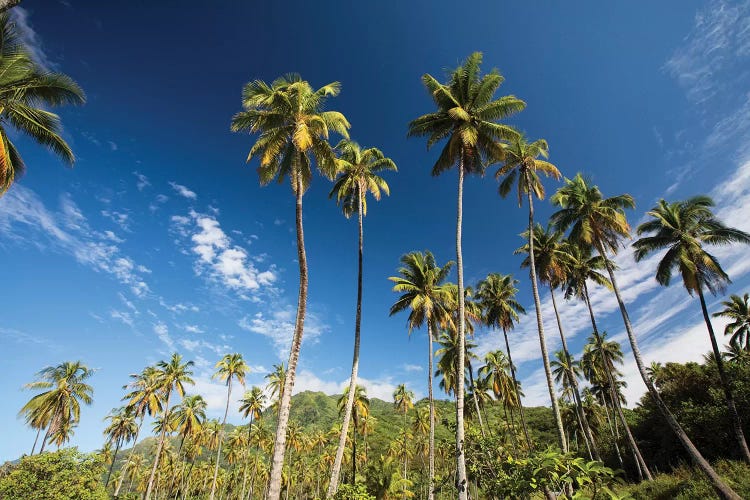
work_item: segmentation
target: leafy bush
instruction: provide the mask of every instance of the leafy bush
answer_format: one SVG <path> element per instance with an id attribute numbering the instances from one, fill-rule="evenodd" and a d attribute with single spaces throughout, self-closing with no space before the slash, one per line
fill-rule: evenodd
<path id="1" fill-rule="evenodd" d="M 44 500 L 106 500 L 108 497 L 101 480 L 104 469 L 101 459 L 92 454 L 81 454 L 75 447 L 58 451 L 23 457 L 18 464 L 5 464 L 0 470 L 0 497 L 4 500 L 25 500 L 29 499 Z"/>
<path id="2" fill-rule="evenodd" d="M 362 484 L 351 485 L 349 484 L 344 484 L 339 487 L 335 496 L 335 500 L 375 500 L 375 497 L 368 493 L 366 487 Z"/>
<path id="3" fill-rule="evenodd" d="M 653 481 L 645 481 L 637 485 L 633 485 L 623 489 L 636 500 L 702 500 L 717 497 L 711 485 L 698 470 L 682 465 L 670 474 L 660 474 L 655 476 Z M 750 466 L 740 462 L 721 461 L 715 464 L 717 471 L 742 498 L 750 498 Z"/>

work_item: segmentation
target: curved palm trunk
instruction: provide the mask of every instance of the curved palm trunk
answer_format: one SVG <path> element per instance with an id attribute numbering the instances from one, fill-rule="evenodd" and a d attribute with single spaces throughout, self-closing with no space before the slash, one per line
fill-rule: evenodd
<path id="1" fill-rule="evenodd" d="M 339 482 L 339 477 L 349 425 L 353 410 L 355 397 L 358 372 L 361 331 L 362 292 L 363 286 L 363 214 L 362 185 L 358 189 L 358 224 L 359 232 L 358 265 L 357 302 L 356 308 L 355 327 L 354 350 L 347 402 L 336 454 L 327 493 L 327 498 L 332 498 L 336 493 Z"/>
<path id="2" fill-rule="evenodd" d="M 720 497 L 725 499 L 740 500 L 740 496 L 729 486 L 724 482 L 714 469 L 698 450 L 684 431 L 661 397 L 647 373 L 633 329 L 626 308 L 619 291 L 612 266 L 607 258 L 601 242 L 597 234 L 596 243 L 600 255 L 605 259 L 606 266 L 621 313 L 636 364 L 643 381 L 665 419 L 667 423 L 692 459 L 709 480 Z"/>
<path id="3" fill-rule="evenodd" d="M 613 413 L 616 413 L 625 431 L 629 446 L 630 446 L 637 469 L 639 479 L 642 479 L 643 472 L 648 480 L 653 480 L 651 472 L 645 461 L 635 440 L 622 410 L 619 396 L 617 392 L 614 378 L 612 374 L 613 368 L 609 362 L 602 356 L 601 359 L 607 378 L 607 384 L 609 388 L 610 395 L 609 395 Z M 600 338 L 597 325 L 590 300 L 586 283 L 584 281 L 584 297 L 589 313 L 592 324 L 593 333 L 598 340 Z M 615 418 L 614 426 L 615 428 L 615 445 L 617 453 L 621 466 L 623 465 L 622 459 L 617 442 L 619 435 L 617 431 L 617 423 Z"/>
<path id="4" fill-rule="evenodd" d="M 105 489 L 107 488 L 112 474 L 113 468 L 115 464 L 117 457 L 117 453 L 118 453 L 122 443 L 122 438 L 116 440 L 116 446 L 111 465 L 110 466 L 105 482 Z"/>
<path id="5" fill-rule="evenodd" d="M 553 287 L 550 283 L 550 293 L 559 331 L 564 354 L 569 368 L 568 373 L 573 388 L 574 400 L 578 420 L 582 428 L 585 445 L 589 452 L 589 455 L 593 454 L 597 461 L 602 461 L 587 418 L 583 411 L 579 388 L 577 378 L 573 372 L 572 367 L 572 358 L 568 349 L 567 343 L 558 311 Z"/>
<path id="6" fill-rule="evenodd" d="M 434 500 L 434 486 L 435 464 L 434 448 L 435 432 L 435 410 L 433 392 L 433 342 L 432 323 L 427 321 L 428 337 L 429 355 L 428 362 L 428 389 L 429 411 L 429 447 L 428 451 L 429 455 L 428 499 L 429 500 Z"/>
<path id="7" fill-rule="evenodd" d="M 296 220 L 297 244 L 300 280 L 296 320 L 294 334 L 289 356 L 287 374 L 284 385 L 284 391 L 280 402 L 279 417 L 276 433 L 268 489 L 266 496 L 266 500 L 279 500 L 281 492 L 282 471 L 284 460 L 286 440 L 286 432 L 288 423 L 292 392 L 296 374 L 296 370 L 302 341 L 307 298 L 308 280 L 308 272 L 304 238 L 302 214 L 302 184 L 298 173 L 296 181 Z"/>
<path id="8" fill-rule="evenodd" d="M 530 189 L 527 194 L 529 206 L 529 236 L 528 240 L 529 244 L 530 276 L 532 283 L 532 290 L 535 304 L 537 325 L 542 356 L 545 374 L 558 434 L 559 442 L 562 452 L 567 453 L 568 450 L 560 411 L 555 394 L 543 325 L 541 313 L 541 306 L 537 282 L 537 276 L 535 266 L 535 259 L 533 239 L 533 221 L 534 213 L 532 193 Z M 531 185 L 528 173 L 525 173 L 527 180 L 527 185 Z"/>
<path id="9" fill-rule="evenodd" d="M 135 445 L 136 445 L 143 422 L 145 415 L 141 416 L 141 421 L 137 428 L 137 430 L 134 438 L 133 445 L 128 456 L 130 458 L 134 452 Z M 123 475 L 122 473 L 119 479 L 113 494 L 114 498 L 116 498 L 119 496 L 119 492 L 122 486 L 124 478 L 124 472 L 127 465 L 127 461 L 126 464 L 123 468 Z"/>
<path id="10" fill-rule="evenodd" d="M 154 481 L 159 463 L 161 454 L 164 444 L 166 432 L 166 422 L 168 421 L 169 411 L 169 406 L 171 395 L 171 391 L 167 393 L 167 397 L 164 409 L 164 413 L 163 417 L 164 421 L 162 427 L 153 466 L 149 477 L 147 489 L 144 498 L 146 500 L 150 500 L 154 485 Z"/>
<path id="11" fill-rule="evenodd" d="M 467 359 L 466 363 L 468 368 L 470 383 L 472 390 L 472 397 L 480 426 L 480 430 L 483 437 L 486 437 L 486 432 L 482 415 L 480 407 L 476 393 L 476 389 L 477 390 L 473 375 L 473 369 L 470 361 Z"/>
<path id="12" fill-rule="evenodd" d="M 519 418 L 521 422 L 524 435 L 527 445 L 528 450 L 532 450 L 532 443 L 530 439 L 525 419 L 524 410 L 519 391 L 519 384 L 516 375 L 515 367 L 513 362 L 506 329 L 503 329 L 505 344 L 514 386 L 514 391 L 519 410 Z M 511 407 L 511 418 L 513 413 Z"/>
<path id="13" fill-rule="evenodd" d="M 463 274 L 462 243 L 462 206 L 464 171 L 463 146 L 460 152 L 458 172 L 457 216 L 456 233 L 456 250 L 458 298 L 458 323 L 457 327 L 459 344 L 458 348 L 456 394 L 456 486 L 458 493 L 458 500 L 468 500 L 468 486 L 465 461 L 464 444 L 464 393 L 465 319 L 465 310 Z"/>
<path id="14" fill-rule="evenodd" d="M 352 430 L 352 452 L 351 456 L 352 460 L 352 476 L 350 484 L 356 484 L 356 473 L 357 469 L 356 460 L 356 437 L 358 424 L 357 413 L 354 409 L 353 421 L 354 419 L 354 426 Z"/>
<path id="15" fill-rule="evenodd" d="M 745 461 L 750 463 L 750 452 L 743 432 L 741 420 L 736 408 L 729 380 L 724 367 L 724 363 L 718 345 L 706 305 L 701 285 L 698 290 L 701 307 L 703 315 L 709 334 L 720 380 L 725 396 L 730 416 L 732 420 L 733 430 L 743 458 Z"/>
<path id="16" fill-rule="evenodd" d="M 33 455 L 37 445 L 38 439 L 43 428 L 41 427 L 39 427 L 37 432 L 36 435 L 35 439 L 30 455 Z"/>
<path id="17" fill-rule="evenodd" d="M 228 381 L 228 388 L 225 412 L 222 423 L 222 427 L 219 434 L 219 439 L 217 449 L 216 461 L 213 478 L 209 499 L 214 500 L 219 467 L 224 433 L 231 395 L 231 386 L 232 378 L 230 374 Z"/>

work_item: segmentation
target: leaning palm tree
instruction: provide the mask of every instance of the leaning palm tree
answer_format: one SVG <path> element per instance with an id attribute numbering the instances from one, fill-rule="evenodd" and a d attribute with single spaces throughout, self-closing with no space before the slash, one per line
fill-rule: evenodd
<path id="1" fill-rule="evenodd" d="M 712 210 L 714 203 L 708 196 L 697 196 L 684 201 L 669 203 L 662 199 L 647 213 L 651 219 L 638 226 L 637 232 L 640 237 L 634 244 L 636 261 L 640 261 L 647 256 L 663 249 L 668 249 L 657 267 L 656 279 L 662 286 L 669 286 L 674 269 L 679 270 L 684 285 L 690 295 L 697 293 L 708 332 L 727 406 L 732 420 L 734 433 L 744 460 L 750 463 L 750 452 L 742 428 L 742 423 L 737 410 L 729 381 L 704 298 L 704 288 L 714 295 L 730 283 L 730 279 L 716 258 L 704 249 L 709 245 L 728 245 L 732 243 L 750 243 L 750 235 L 740 230 L 726 226 L 716 218 Z"/>
<path id="2" fill-rule="evenodd" d="M 515 325 L 519 320 L 519 314 L 525 314 L 525 310 L 516 299 L 518 280 L 513 279 L 512 275 L 503 275 L 496 273 L 490 273 L 486 278 L 479 282 L 477 289 L 476 297 L 482 312 L 482 319 L 489 328 L 500 328 L 503 332 L 508 362 L 512 377 L 516 401 L 527 447 L 531 449 L 531 442 L 527 428 L 523 407 L 520 396 L 519 384 L 512 358 L 508 337 L 508 331 L 513 329 Z"/>
<path id="3" fill-rule="evenodd" d="M 562 353 L 567 359 L 563 365 L 572 369 L 574 364 L 569 351 L 566 337 L 558 309 L 555 294 L 555 289 L 562 286 L 566 282 L 570 263 L 569 255 L 566 249 L 567 245 L 563 241 L 563 236 L 561 232 L 552 230 L 548 225 L 545 229 L 538 222 L 531 233 L 527 230 L 521 235 L 528 242 L 513 253 L 527 255 L 521 267 L 529 267 L 531 258 L 529 254 L 532 244 L 535 249 L 536 270 L 540 281 L 548 285 L 562 346 Z M 572 395 L 577 420 L 582 429 L 583 439 L 591 459 L 601 460 L 595 440 L 582 408 L 582 403 L 577 378 L 571 373 L 564 379 L 570 382 L 569 388 Z"/>
<path id="4" fill-rule="evenodd" d="M 458 172 L 457 215 L 456 228 L 456 259 L 458 275 L 458 340 L 462 345 L 465 337 L 464 324 L 464 285 L 462 247 L 462 215 L 463 183 L 465 174 L 483 173 L 485 166 L 491 159 L 502 157 L 502 148 L 498 141 L 514 139 L 518 134 L 513 128 L 497 122 L 525 108 L 525 103 L 513 96 L 505 96 L 494 100 L 495 93 L 504 79 L 496 68 L 485 75 L 480 75 L 481 53 L 475 52 L 450 74 L 449 81 L 443 84 L 427 73 L 421 78 L 437 107 L 436 111 L 419 117 L 409 124 L 409 136 L 426 136 L 428 148 L 445 139 L 446 143 L 432 170 L 434 177 L 456 165 Z M 460 500 L 467 500 L 467 481 L 464 450 L 463 391 L 456 391 L 456 414 L 457 418 L 456 437 L 456 462 L 457 468 L 456 485 Z M 459 370 L 459 386 L 463 388 L 463 370 Z M 458 363 L 463 365 L 463 348 L 461 348 Z"/>
<path id="5" fill-rule="evenodd" d="M 182 464 L 180 475 L 180 487 L 184 481 L 185 469 L 185 464 L 187 457 L 189 451 L 182 452 L 187 440 L 191 445 L 195 445 L 195 441 L 199 437 L 206 419 L 206 414 L 207 404 L 203 397 L 199 395 L 193 395 L 191 396 L 185 396 L 179 405 L 177 405 L 172 413 L 172 423 L 175 430 L 180 436 L 180 444 L 177 452 L 179 460 L 182 454 L 181 460 Z"/>
<path id="6" fill-rule="evenodd" d="M 327 494 L 329 498 L 334 496 L 338 487 L 339 477 L 349 425 L 353 409 L 359 361 L 361 322 L 363 276 L 363 219 L 367 212 L 366 194 L 370 192 L 375 200 L 379 200 L 382 192 L 389 195 L 388 183 L 379 174 L 385 170 L 397 171 L 395 163 L 376 148 L 363 149 L 355 142 L 344 139 L 335 148 L 339 154 L 336 160 L 338 175 L 329 196 L 335 197 L 347 218 L 356 213 L 358 217 L 358 266 L 357 299 L 355 322 L 354 349 L 346 410 L 343 415 L 343 422 L 336 457 L 332 470 Z"/>
<path id="7" fill-rule="evenodd" d="M 162 412 L 160 417 L 163 424 L 159 426 L 160 435 L 152 468 L 149 478 L 145 495 L 145 500 L 150 500 L 153 491 L 155 477 L 159 466 L 160 458 L 165 442 L 166 433 L 169 427 L 170 417 L 170 402 L 173 391 L 177 393 L 180 397 L 184 397 L 186 384 L 193 385 L 194 382 L 191 377 L 192 373 L 191 368 L 194 364 L 193 360 L 183 363 L 181 355 L 174 353 L 169 362 L 163 361 L 159 361 L 156 366 L 158 373 L 158 378 L 160 390 L 164 398 L 164 403 Z"/>
<path id="8" fill-rule="evenodd" d="M 352 448 L 351 452 L 352 470 L 352 484 L 356 483 L 357 465 L 356 437 L 361 419 L 365 419 L 369 416 L 370 401 L 367 396 L 365 386 L 357 385 L 355 389 L 354 402 L 352 413 L 354 424 L 352 431 Z M 340 416 L 345 412 L 350 398 L 349 393 L 351 387 L 347 386 L 337 403 Z"/>
<path id="9" fill-rule="evenodd" d="M 132 439 L 137 433 L 138 428 L 134 414 L 131 407 L 125 407 L 114 410 L 105 418 L 111 422 L 104 430 L 104 434 L 108 439 L 108 443 L 115 442 L 115 448 L 110 466 L 105 481 L 105 489 L 108 487 L 114 465 L 117 459 L 117 455 L 121 446 Z"/>
<path id="10" fill-rule="evenodd" d="M 564 231 L 570 228 L 569 238 L 574 242 L 589 247 L 594 247 L 605 260 L 605 264 L 622 317 L 635 361 L 641 377 L 663 416 L 687 452 L 723 498 L 739 499 L 740 498 L 721 478 L 693 444 L 665 403 L 649 378 L 627 310 L 616 282 L 613 265 L 607 257 L 608 253 L 617 253 L 622 238 L 629 237 L 630 229 L 624 210 L 635 206 L 633 198 L 628 193 L 605 199 L 597 186 L 592 185 L 579 174 L 573 179 L 566 179 L 565 184 L 552 198 L 552 203 L 560 207 L 559 211 L 553 214 L 551 220 L 557 229 Z"/>
<path id="11" fill-rule="evenodd" d="M 74 154 L 61 135 L 62 129 L 59 116 L 49 111 L 48 108 L 67 104 L 82 104 L 86 101 L 84 93 L 77 83 L 65 74 L 51 72 L 40 66 L 34 61 L 16 26 L 7 13 L 2 13 L 0 17 L 0 197 L 8 190 L 15 180 L 25 169 L 24 161 L 9 136 L 6 124 L 10 124 L 15 129 L 41 145 L 46 147 L 68 164 L 73 164 L 75 160 Z"/>
<path id="12" fill-rule="evenodd" d="M 420 252 L 411 252 L 401 257 L 402 267 L 398 269 L 399 276 L 389 278 L 394 284 L 393 291 L 403 293 L 390 308 L 390 315 L 409 309 L 407 323 L 409 332 L 426 324 L 428 341 L 428 399 L 430 411 L 430 422 L 428 452 L 429 457 L 428 500 L 434 499 L 435 449 L 435 409 L 433 393 L 433 342 L 436 330 L 440 325 L 444 326 L 449 317 L 450 289 L 446 286 L 445 281 L 454 263 L 450 261 L 442 266 L 438 266 L 432 253 L 427 250 L 424 254 Z"/>
<path id="13" fill-rule="evenodd" d="M 299 271 L 299 291 L 295 327 L 287 365 L 288 371 L 279 408 L 279 415 L 267 496 L 268 500 L 277 500 L 280 496 L 289 410 L 303 334 L 308 288 L 308 269 L 305 249 L 302 216 L 302 198 L 312 179 L 312 166 L 313 158 L 318 169 L 325 177 L 332 178 L 335 174 L 334 153 L 328 141 L 330 130 L 347 138 L 350 125 L 342 113 L 322 110 L 327 98 L 338 95 L 341 85 L 336 81 L 316 90 L 296 73 L 275 79 L 270 85 L 258 79 L 245 85 L 242 98 L 244 111 L 237 113 L 232 120 L 231 129 L 236 132 L 244 131 L 260 135 L 248 154 L 248 161 L 257 156 L 261 159 L 258 170 L 261 184 L 265 185 L 276 179 L 280 182 L 289 177 L 296 200 L 296 228 Z"/>
<path id="14" fill-rule="evenodd" d="M 37 380 L 24 386 L 29 390 L 47 389 L 33 397 L 21 408 L 19 415 L 26 415 L 29 422 L 35 422 L 39 429 L 46 428 L 46 433 L 41 444 L 40 453 L 43 453 L 46 444 L 53 441 L 52 436 L 55 436 L 54 442 L 64 442 L 68 440 L 68 435 L 80 420 L 80 410 L 81 402 L 89 406 L 92 402 L 93 388 L 85 382 L 93 375 L 94 371 L 79 361 L 74 362 L 64 362 L 58 365 L 45 368 L 37 374 Z"/>
<path id="15" fill-rule="evenodd" d="M 515 423 L 512 428 L 507 414 L 509 407 L 513 412 L 513 407 L 520 406 L 520 399 L 517 390 L 517 386 L 512 376 L 509 375 L 510 367 L 510 362 L 506 354 L 499 350 L 488 352 L 485 356 L 483 365 L 478 370 L 479 377 L 483 384 L 487 385 L 494 395 L 497 400 L 502 403 L 505 416 L 506 426 L 515 446 L 517 445 L 515 435 Z M 523 425 L 525 434 L 528 434 L 524 423 Z M 530 441 L 527 436 L 527 446 Z"/>
<path id="16" fill-rule="evenodd" d="M 735 346 L 740 349 L 750 352 L 750 294 L 746 293 L 741 297 L 738 295 L 731 295 L 729 300 L 722 302 L 724 309 L 721 311 L 713 314 L 714 317 L 725 317 L 731 321 L 725 328 L 724 332 L 725 336 L 730 336 L 730 346 Z"/>
<path id="17" fill-rule="evenodd" d="M 266 404 L 266 396 L 260 387 L 254 386 L 248 391 L 246 391 L 240 402 L 239 410 L 243 417 L 249 417 L 250 421 L 248 425 L 248 455 L 250 451 L 250 447 L 253 443 L 252 436 L 254 422 L 262 417 L 262 411 Z M 240 498 L 245 498 L 247 474 L 247 460 L 246 463 L 243 476 L 242 490 Z"/>
<path id="18" fill-rule="evenodd" d="M 229 408 L 233 380 L 237 380 L 237 382 L 244 386 L 246 373 L 250 371 L 241 354 L 237 353 L 232 354 L 226 354 L 215 366 L 216 371 L 213 377 L 225 382 L 227 386 L 227 396 L 225 410 L 217 450 L 216 461 L 213 479 L 209 497 L 210 500 L 214 499 L 215 495 L 219 466 L 223 441 L 223 431 L 225 426 Z"/>
<path id="19" fill-rule="evenodd" d="M 544 199 L 545 190 L 540 178 L 540 173 L 558 180 L 561 175 L 556 166 L 538 157 L 548 158 L 548 144 L 543 138 L 529 143 L 525 137 L 519 136 L 509 145 L 504 148 L 504 164 L 496 171 L 496 178 L 502 179 L 499 186 L 499 196 L 506 197 L 510 192 L 515 182 L 517 186 L 518 207 L 522 206 L 524 195 L 526 196 L 529 207 L 528 227 L 527 232 L 532 234 L 534 226 L 534 213 L 533 198 Z M 563 451 L 567 453 L 567 448 L 561 415 L 557 403 L 557 398 L 555 394 L 544 332 L 540 300 L 537 281 L 536 263 L 533 239 L 530 239 L 528 248 L 529 260 L 529 272 L 535 306 L 538 334 L 549 395 L 557 428 L 559 443 Z"/>

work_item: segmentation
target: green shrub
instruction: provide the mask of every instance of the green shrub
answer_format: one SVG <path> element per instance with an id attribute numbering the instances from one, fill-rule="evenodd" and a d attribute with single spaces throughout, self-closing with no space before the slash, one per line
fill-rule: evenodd
<path id="1" fill-rule="evenodd" d="M 23 457 L 19 463 L 15 464 L 6 463 L 0 470 L 0 497 L 4 500 L 106 500 L 108 497 L 101 480 L 104 469 L 101 459 L 92 454 L 81 454 L 75 447 L 58 451 Z"/>
<path id="2" fill-rule="evenodd" d="M 368 493 L 366 487 L 362 484 L 351 485 L 349 484 L 344 484 L 339 487 L 335 496 L 335 500 L 375 500 L 375 497 Z"/>
<path id="3" fill-rule="evenodd" d="M 681 466 L 669 474 L 660 474 L 655 476 L 653 481 L 645 481 L 637 485 L 630 486 L 622 490 L 628 493 L 636 500 L 703 500 L 717 497 L 711 485 L 699 471 L 687 466 Z M 717 471 L 742 498 L 750 498 L 750 466 L 741 462 L 719 461 L 714 465 Z"/>

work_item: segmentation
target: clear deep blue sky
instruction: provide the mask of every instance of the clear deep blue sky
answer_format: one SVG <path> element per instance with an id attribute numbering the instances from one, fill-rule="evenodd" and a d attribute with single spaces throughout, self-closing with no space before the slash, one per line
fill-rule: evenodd
<path id="1" fill-rule="evenodd" d="M 0 384 L 7 405 L 0 413 L 0 461 L 29 450 L 34 436 L 15 415 L 30 394 L 20 389 L 44 366 L 78 358 L 94 368 L 95 404 L 86 408 L 72 443 L 88 450 L 101 446 L 102 417 L 119 402 L 128 375 L 176 350 L 197 361 L 195 390 L 208 396 L 212 414 L 219 415 L 225 388 L 209 380 L 213 365 L 224 352 L 241 352 L 254 369 L 248 381 L 259 385 L 274 363 L 284 360 L 297 291 L 293 196 L 288 184 L 260 188 L 254 166 L 244 162 L 253 138 L 228 132 L 231 116 L 239 110 L 242 84 L 296 71 L 316 86 L 340 80 L 343 92 L 327 106 L 344 113 L 352 124 L 351 137 L 365 146 L 376 146 L 396 161 L 400 172 L 387 175 L 392 195 L 371 207 L 365 222 L 365 284 L 361 373 L 371 395 L 388 399 L 395 385 L 404 381 L 422 397 L 426 391 L 426 337 L 422 331 L 407 336 L 404 317 L 387 317 L 394 295 L 386 278 L 394 274 L 401 254 L 430 248 L 441 262 L 454 258 L 456 172 L 433 178 L 429 172 L 439 150 L 427 151 L 423 140 L 405 138 L 408 121 L 434 108 L 419 79 L 426 71 L 440 78 L 474 50 L 484 51 L 484 70 L 497 66 L 506 79 L 499 92 L 524 98 L 529 107 L 508 121 L 534 138 L 547 138 L 553 162 L 569 177 L 583 170 L 609 195 L 630 192 L 639 205 L 630 218 L 635 224 L 660 196 L 715 195 L 722 217 L 746 230 L 750 193 L 747 133 L 750 129 L 748 2 L 509 3 L 482 2 L 460 9 L 448 2 L 240 2 L 168 4 L 25 0 L 15 16 L 30 38 L 42 63 L 73 76 L 88 93 L 86 106 L 61 110 L 67 136 L 79 159 L 72 170 L 22 136 L 16 139 L 29 171 L 0 203 L 0 256 L 5 263 L 1 286 L 0 344 L 5 374 Z M 331 183 L 318 176 L 305 196 L 305 229 L 310 271 L 309 317 L 297 388 L 338 392 L 349 373 L 356 286 L 356 221 L 345 219 L 327 195 Z M 623 285 L 648 359 L 694 360 L 709 349 L 696 305 L 678 285 L 661 291 L 652 279 L 653 261 L 635 267 L 627 251 L 620 258 Z M 529 282 L 512 251 L 520 245 L 527 210 L 498 197 L 492 168 L 485 177 L 467 180 L 464 213 L 464 256 L 467 281 L 472 284 L 490 272 L 514 273 L 520 278 L 520 300 L 532 310 Z M 540 362 L 533 316 L 525 316 L 513 339 L 529 404 L 549 403 L 540 378 Z M 565 304 L 563 313 L 574 350 L 579 352 L 588 333 L 582 309 Z M 735 282 L 730 291 L 748 289 L 747 250 L 722 251 Z M 595 303 L 609 333 L 622 341 L 622 327 L 609 295 L 598 292 Z M 478 332 L 479 354 L 502 347 L 497 333 Z M 629 399 L 633 405 L 644 389 L 628 362 Z M 545 323 L 552 350 L 559 344 L 545 293 Z M 542 222 L 553 210 L 546 201 L 537 205 Z"/>

